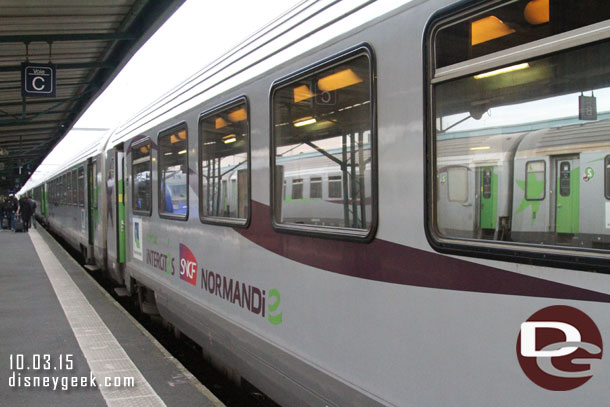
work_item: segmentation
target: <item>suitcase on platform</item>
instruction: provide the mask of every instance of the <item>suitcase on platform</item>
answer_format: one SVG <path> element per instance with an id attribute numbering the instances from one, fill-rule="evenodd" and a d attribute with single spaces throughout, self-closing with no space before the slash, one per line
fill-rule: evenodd
<path id="1" fill-rule="evenodd" d="M 20 217 L 16 217 L 15 222 L 15 232 L 24 232 L 25 230 L 24 224 L 22 219 Z"/>

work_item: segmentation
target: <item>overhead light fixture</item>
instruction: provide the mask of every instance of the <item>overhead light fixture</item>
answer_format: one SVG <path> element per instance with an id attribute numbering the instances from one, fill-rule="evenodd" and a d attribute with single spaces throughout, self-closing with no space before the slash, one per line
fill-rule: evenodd
<path id="1" fill-rule="evenodd" d="M 549 0 L 531 0 L 526 6 L 524 10 L 524 16 L 526 20 L 529 24 L 536 25 L 546 23 L 550 21 L 550 15 Z"/>
<path id="2" fill-rule="evenodd" d="M 501 20 L 494 16 L 490 16 L 475 21 L 471 23 L 471 45 L 475 45 L 489 41 L 514 33 L 516 31 L 511 28 Z"/>
<path id="3" fill-rule="evenodd" d="M 480 146 L 478 147 L 471 147 L 470 150 L 473 151 L 484 150 L 488 150 L 492 148 L 489 146 Z"/>
<path id="4" fill-rule="evenodd" d="M 229 125 L 230 124 L 221 117 L 217 117 L 215 120 L 215 128 L 218 129 L 225 127 Z"/>
<path id="5" fill-rule="evenodd" d="M 480 79 L 498 75 L 506 73 L 524 69 L 528 68 L 531 66 L 527 63 L 523 63 L 516 65 L 507 67 L 491 71 L 480 74 L 474 76 L 475 79 Z"/>
<path id="6" fill-rule="evenodd" d="M 328 92 L 339 89 L 347 87 L 355 84 L 363 82 L 363 79 L 359 76 L 351 69 L 346 69 L 341 71 L 327 76 L 318 80 L 318 88 L 323 91 Z"/>
<path id="7" fill-rule="evenodd" d="M 182 150 L 178 152 L 178 155 L 186 154 L 187 150 L 185 149 L 186 150 Z"/>
<path id="8" fill-rule="evenodd" d="M 300 85 L 302 86 L 298 86 L 293 89 L 293 93 L 294 103 L 297 103 L 303 100 L 306 100 L 311 98 L 315 96 L 311 91 L 307 85 Z"/>
<path id="9" fill-rule="evenodd" d="M 227 144 L 235 142 L 237 140 L 236 136 L 237 135 L 232 133 L 232 134 L 227 135 L 222 137 L 223 143 Z"/>
<path id="10" fill-rule="evenodd" d="M 309 116 L 297 120 L 293 122 L 294 127 L 300 127 L 316 123 L 317 121 L 316 119 L 310 116 Z"/>
<path id="11" fill-rule="evenodd" d="M 241 108 L 239 109 L 234 111 L 228 114 L 228 118 L 233 122 L 238 122 L 243 121 L 247 119 L 247 112 L 245 108 Z"/>

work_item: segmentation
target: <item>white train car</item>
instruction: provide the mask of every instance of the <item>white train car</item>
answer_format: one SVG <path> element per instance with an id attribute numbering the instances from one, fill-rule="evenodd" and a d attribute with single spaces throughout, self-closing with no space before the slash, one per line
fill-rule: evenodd
<path id="1" fill-rule="evenodd" d="M 501 135 L 543 131 L 549 121 L 571 124 L 600 121 L 610 109 L 610 3 L 591 0 L 564 2 L 550 0 L 486 1 L 416 0 L 412 1 L 302 2 L 237 48 L 190 79 L 113 132 L 96 163 L 93 180 L 100 185 L 100 225 L 93 235 L 96 261 L 108 267 L 116 281 L 149 304 L 155 302 L 161 316 L 202 346 L 205 354 L 237 378 L 245 379 L 284 406 L 412 406 L 475 405 L 598 406 L 607 404 L 610 363 L 602 348 L 610 336 L 610 253 L 607 248 L 499 238 L 497 231 L 477 234 L 475 221 L 461 230 L 446 223 L 454 209 L 443 204 L 444 141 L 451 130 L 480 135 Z M 319 201 L 311 200 L 287 218 L 284 181 L 294 189 L 294 180 L 328 172 L 328 167 L 341 169 L 341 194 L 342 221 L 331 224 L 316 221 Z M 460 165 L 481 172 L 481 150 L 465 150 Z M 515 144 L 497 142 L 495 154 L 507 163 Z M 233 184 L 236 192 L 227 211 L 222 184 Z M 484 187 L 485 173 L 468 181 L 473 189 Z M 506 198 L 495 216 L 511 213 Z M 506 187 L 506 197 L 519 188 L 513 179 Z M 510 175 L 499 165 L 497 173 L 509 181 Z M 305 160 L 316 155 L 318 169 Z M 223 169 L 239 168 L 237 177 Z M 300 163 L 287 171 L 286 162 Z M 177 193 L 165 192 L 171 184 Z"/>

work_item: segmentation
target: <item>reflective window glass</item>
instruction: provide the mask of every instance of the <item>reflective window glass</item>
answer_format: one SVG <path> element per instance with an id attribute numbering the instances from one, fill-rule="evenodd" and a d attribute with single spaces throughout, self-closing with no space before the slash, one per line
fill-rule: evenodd
<path id="1" fill-rule="evenodd" d="M 605 179 L 610 149 L 610 41 L 603 39 L 576 47 L 559 50 L 555 47 L 537 57 L 521 60 L 507 53 L 498 66 L 475 72 L 472 67 L 451 67 L 463 75 L 439 73 L 437 78 L 431 70 L 431 121 L 433 161 L 433 224 L 439 236 L 552 245 L 581 248 L 610 249 L 610 232 L 605 203 L 609 188 Z M 500 7 L 469 18 L 440 31 L 444 34 L 436 38 L 436 59 L 449 64 L 481 56 L 476 47 L 483 46 L 495 51 L 599 21 L 588 12 L 579 16 L 568 13 L 576 3 L 550 1 L 550 16 L 534 28 L 544 31 L 545 23 L 549 34 L 520 34 L 521 27 L 510 22 L 521 17 Z M 480 33 L 486 35 L 473 44 L 474 22 L 497 16 L 507 27 L 489 21 Z M 455 33 L 456 47 L 449 46 L 448 40 L 460 24 L 467 24 L 470 38 L 461 48 L 458 43 L 466 38 Z M 586 2 L 604 18 L 610 17 L 598 5 L 605 4 Z M 528 5 L 534 2 L 518 1 L 510 4 Z"/>
<path id="2" fill-rule="evenodd" d="M 133 211 L 141 214 L 150 215 L 152 210 L 152 180 L 151 145 L 150 140 L 133 146 L 131 151 L 132 161 L 132 203 Z"/>
<path id="3" fill-rule="evenodd" d="M 340 229 L 350 229 L 364 236 L 373 224 L 373 178 L 371 173 L 373 166 L 373 117 L 371 71 L 371 62 L 368 54 L 359 52 L 354 55 L 322 66 L 278 86 L 272 92 L 273 124 L 275 194 L 281 194 L 281 185 L 291 189 L 284 194 L 284 199 L 274 199 L 274 220 L 276 224 L 291 227 L 315 227 L 315 233 L 340 233 Z"/>
<path id="4" fill-rule="evenodd" d="M 183 125 L 179 127 L 160 134 L 158 140 L 159 152 L 158 150 L 159 204 L 159 210 L 160 214 L 179 219 L 186 219 L 188 214 L 188 154 L 187 131 Z"/>
<path id="5" fill-rule="evenodd" d="M 199 123 L 200 133 L 200 150 L 201 156 L 200 169 L 201 219 L 211 221 L 244 223 L 249 215 L 249 125 L 247 105 L 243 99 L 236 103 L 233 103 L 201 118 Z"/>

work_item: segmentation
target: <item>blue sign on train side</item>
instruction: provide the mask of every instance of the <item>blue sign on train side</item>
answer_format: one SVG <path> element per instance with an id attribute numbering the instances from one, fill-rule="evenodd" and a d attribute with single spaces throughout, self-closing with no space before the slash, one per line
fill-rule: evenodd
<path id="1" fill-rule="evenodd" d="M 22 95 L 25 97 L 47 97 L 56 98 L 56 66 L 52 64 L 26 63 L 22 63 L 21 71 L 22 87 Z"/>

